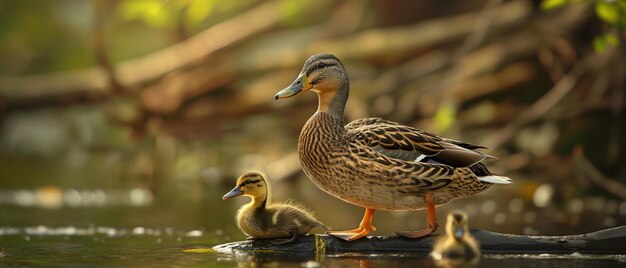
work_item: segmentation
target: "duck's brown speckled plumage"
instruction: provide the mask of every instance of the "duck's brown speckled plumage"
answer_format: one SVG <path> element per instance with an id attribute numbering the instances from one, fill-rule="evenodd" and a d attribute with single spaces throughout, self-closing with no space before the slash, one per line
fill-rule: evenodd
<path id="1" fill-rule="evenodd" d="M 473 169 L 481 175 L 490 175 L 484 165 L 478 163 L 468 168 L 456 168 L 443 164 L 430 164 L 393 158 L 377 151 L 371 147 L 380 146 L 386 149 L 399 150 L 418 148 L 426 153 L 434 154 L 442 149 L 435 140 L 443 143 L 442 139 L 426 132 L 379 119 L 369 119 L 357 120 L 343 127 L 339 126 L 335 119 L 325 112 L 318 112 L 307 121 L 299 137 L 298 148 L 300 159 L 305 173 L 319 188 L 347 202 L 360 206 L 388 210 L 413 210 L 425 208 L 422 197 L 426 192 L 436 191 L 435 203 L 439 205 L 456 198 L 462 198 L 487 189 L 492 184 L 478 180 L 472 170 Z"/>
<path id="2" fill-rule="evenodd" d="M 276 94 L 275 99 L 291 97 L 303 91 L 311 90 L 317 93 L 319 102 L 318 111 L 306 122 L 301 131 L 298 142 L 299 157 L 304 171 L 314 184 L 326 192 L 347 202 L 366 208 L 366 214 L 358 229 L 340 232 L 357 235 L 347 236 L 347 240 L 357 239 L 375 229 L 370 223 L 375 210 L 416 210 L 428 207 L 428 230 L 406 234 L 410 237 L 419 237 L 434 231 L 438 226 L 433 206 L 446 203 L 453 199 L 466 197 L 489 188 L 494 183 L 510 183 L 508 178 L 491 174 L 481 162 L 489 156 L 475 150 L 485 147 L 440 137 L 425 131 L 378 118 L 358 119 L 344 126 L 343 112 L 349 95 L 349 83 L 344 66 L 333 54 L 318 54 L 311 57 L 306 61 L 300 74 L 294 83 Z"/>

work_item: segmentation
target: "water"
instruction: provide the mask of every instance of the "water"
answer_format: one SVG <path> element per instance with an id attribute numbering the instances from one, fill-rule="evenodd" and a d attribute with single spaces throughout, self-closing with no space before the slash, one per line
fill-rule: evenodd
<path id="1" fill-rule="evenodd" d="M 424 254 L 364 254 L 360 253 L 328 255 L 227 252 L 217 252 L 211 247 L 226 240 L 224 234 L 194 230 L 185 230 L 170 228 L 150 228 L 142 227 L 126 228 L 98 227 L 94 226 L 86 227 L 67 226 L 63 227 L 34 226 L 25 228 L 7 227 L 0 228 L 0 265 L 8 267 L 187 267 L 436 267 L 438 264 Z M 543 254 L 539 255 L 484 255 L 476 267 L 556 267 L 626 267 L 626 255 L 554 255 Z"/>
<path id="2" fill-rule="evenodd" d="M 245 197 L 222 202 L 221 196 L 232 187 L 232 181 L 225 179 L 225 183 L 205 184 L 201 181 L 163 182 L 158 192 L 153 192 L 139 184 L 126 185 L 115 180 L 100 185 L 80 184 L 78 179 L 66 177 L 77 182 L 67 183 L 55 183 L 51 180 L 28 189 L 17 179 L 0 181 L 4 186 L 0 188 L 0 267 L 225 267 L 436 267 L 436 263 L 424 254 L 338 254 L 334 255 L 249 253 L 216 252 L 211 248 L 218 244 L 245 239 L 244 235 L 235 226 L 233 217 L 238 207 L 248 201 Z M 472 227 L 507 233 L 520 233 L 527 228 L 537 234 L 585 233 L 607 227 L 581 221 L 575 226 L 551 220 L 549 210 L 535 208 L 513 194 L 505 194 L 512 189 L 502 188 L 495 191 L 489 191 L 469 199 L 459 200 L 438 208 L 438 214 L 443 215 L 451 209 L 462 208 L 472 215 Z M 292 198 L 307 205 L 327 224 L 339 229 L 355 227 L 362 215 L 362 210 L 331 197 L 312 186 L 305 177 L 286 182 L 275 182 L 272 189 L 277 201 Z M 477 266 L 484 267 L 626 267 L 626 256 L 526 255 L 485 255 Z M 391 235 L 395 230 L 418 229 L 424 225 L 425 212 L 391 212 L 379 211 L 373 223 L 378 229 L 374 235 Z M 592 221 L 599 211 L 582 210 L 580 219 Z M 612 215 L 620 223 L 625 222 L 620 203 Z"/>

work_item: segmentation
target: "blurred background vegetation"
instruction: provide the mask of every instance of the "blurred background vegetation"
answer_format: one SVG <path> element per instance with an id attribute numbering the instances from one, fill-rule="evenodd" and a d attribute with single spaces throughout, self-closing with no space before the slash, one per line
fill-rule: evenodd
<path id="1" fill-rule="evenodd" d="M 134 1 L 33 0 L 29 1 L 0 1 L 0 226 L 64 225 L 130 227 L 134 226 L 194 228 L 241 238 L 232 221 L 236 208 L 247 200 L 222 202 L 220 196 L 232 187 L 237 176 L 247 169 L 263 169 L 270 177 L 275 200 L 293 198 L 313 208 L 321 220 L 336 228 L 351 228 L 359 221 L 363 211 L 321 192 L 302 174 L 296 152 L 298 131 L 318 106 L 314 93 L 276 103 L 271 96 L 294 80 L 307 56 L 322 52 L 337 54 L 347 67 L 352 89 L 346 112 L 347 120 L 376 115 L 446 136 L 488 146 L 488 153 L 500 158 L 487 164 L 496 172 L 511 177 L 515 184 L 494 187 L 475 197 L 451 202 L 439 210 L 440 215 L 456 207 L 469 212 L 472 227 L 519 234 L 557 234 L 589 232 L 626 223 L 625 107 L 626 53 L 625 49 L 626 0 L 361 1 L 353 0 L 288 1 L 146 0 Z M 421 228 L 425 221 L 425 213 L 381 212 L 390 216 L 375 219 L 380 236 L 397 230 Z"/>

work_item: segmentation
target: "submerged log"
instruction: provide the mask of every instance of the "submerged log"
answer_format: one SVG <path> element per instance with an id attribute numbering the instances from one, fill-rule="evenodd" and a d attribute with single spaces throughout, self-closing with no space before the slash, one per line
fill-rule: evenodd
<path id="1" fill-rule="evenodd" d="M 505 234 L 475 229 L 471 230 L 472 235 L 481 243 L 481 249 L 484 254 L 571 254 L 576 252 L 583 254 L 626 254 L 626 225 L 585 234 L 560 236 L 534 236 Z M 431 251 L 433 242 L 439 235 L 433 235 L 420 239 L 409 239 L 404 237 L 394 236 L 385 237 L 371 236 L 354 241 L 348 242 L 332 236 L 321 234 L 301 236 L 298 241 L 290 244 L 278 245 L 271 244 L 269 240 L 254 240 L 240 241 L 217 245 L 213 249 L 222 252 L 263 252 L 311 254 L 371 252 L 382 253 L 425 253 Z"/>

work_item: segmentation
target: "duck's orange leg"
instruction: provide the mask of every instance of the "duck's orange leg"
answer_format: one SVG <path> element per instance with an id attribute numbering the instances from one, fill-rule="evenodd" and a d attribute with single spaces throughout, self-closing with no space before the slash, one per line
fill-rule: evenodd
<path id="1" fill-rule="evenodd" d="M 358 228 L 352 230 L 338 231 L 330 231 L 325 233 L 343 239 L 347 241 L 352 241 L 360 238 L 365 236 L 371 232 L 377 229 L 371 225 L 375 209 L 370 208 L 366 208 L 366 210 L 362 220 Z"/>
<path id="2" fill-rule="evenodd" d="M 424 197 L 427 207 L 427 228 L 417 231 L 410 231 L 396 232 L 396 234 L 410 238 L 417 238 L 425 236 L 430 234 L 437 230 L 438 226 L 439 226 L 438 222 L 435 208 L 434 197 L 432 193 L 427 193 Z"/>

